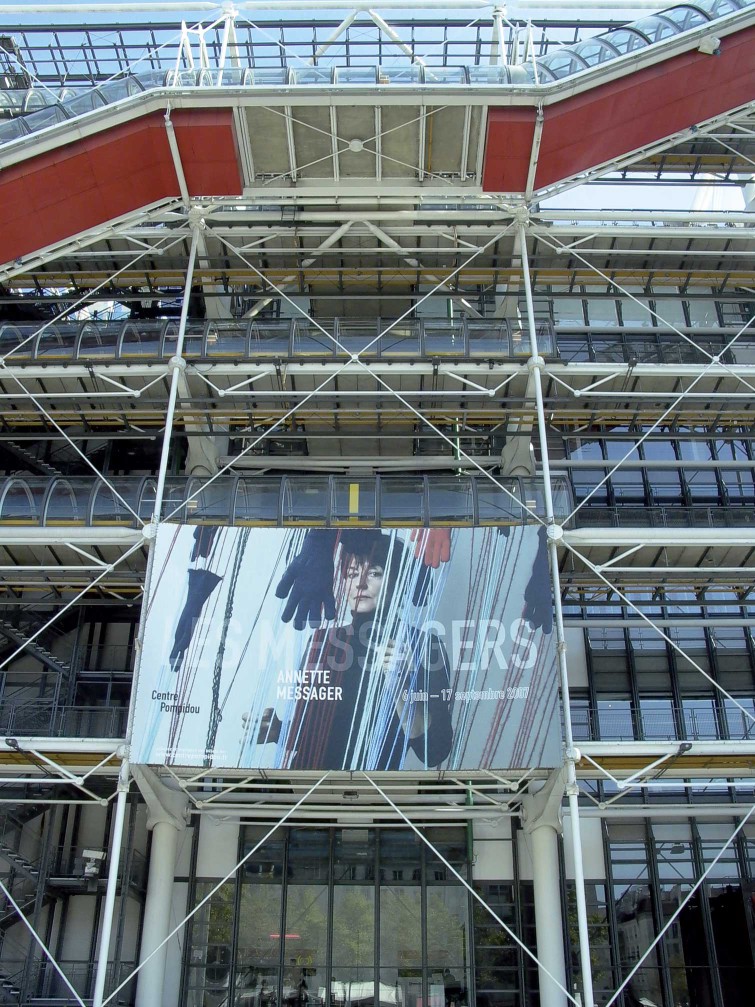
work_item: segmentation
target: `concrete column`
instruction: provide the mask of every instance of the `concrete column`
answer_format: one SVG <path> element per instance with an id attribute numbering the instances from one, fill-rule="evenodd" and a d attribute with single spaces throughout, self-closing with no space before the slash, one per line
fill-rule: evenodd
<path id="1" fill-rule="evenodd" d="M 533 784 L 522 803 L 522 818 L 524 830 L 528 837 L 532 860 L 537 948 L 536 952 L 539 964 L 540 1007 L 566 1007 L 568 1001 L 566 993 L 566 957 L 561 905 L 562 880 L 560 874 L 558 837 L 562 830 L 561 819 L 561 803 L 564 792 L 564 771 L 555 771 L 543 785 Z"/>
<path id="2" fill-rule="evenodd" d="M 140 965 L 169 934 L 173 883 L 176 865 L 178 830 L 173 822 L 164 820 L 155 823 L 153 828 L 148 880 L 140 954 Z M 137 979 L 136 1007 L 153 1007 L 164 1002 L 163 987 L 168 946 L 167 941 L 142 968 Z"/>

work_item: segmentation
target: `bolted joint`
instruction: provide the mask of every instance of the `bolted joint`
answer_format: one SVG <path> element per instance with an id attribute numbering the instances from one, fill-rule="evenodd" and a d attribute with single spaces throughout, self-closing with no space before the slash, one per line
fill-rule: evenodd
<path id="1" fill-rule="evenodd" d="M 192 206 L 189 210 L 187 216 L 188 223 L 192 229 L 199 229 L 201 230 L 206 228 L 206 223 L 204 217 L 204 208 L 200 206 Z"/>
<path id="2" fill-rule="evenodd" d="M 532 372 L 536 370 L 542 371 L 545 367 L 545 362 L 542 356 L 531 356 L 527 362 L 528 371 Z"/>
<path id="3" fill-rule="evenodd" d="M 168 362 L 168 368 L 171 372 L 176 371 L 185 371 L 187 367 L 187 363 L 183 358 L 176 356 L 172 356 Z"/>
<path id="4" fill-rule="evenodd" d="M 151 521 L 142 526 L 142 535 L 145 540 L 149 542 L 155 539 L 157 532 L 157 524 L 155 521 Z"/>
<path id="5" fill-rule="evenodd" d="M 546 536 L 550 541 L 558 543 L 563 539 L 564 531 L 562 526 L 554 524 L 547 525 Z"/>
<path id="6" fill-rule="evenodd" d="M 579 762 L 581 759 L 581 753 L 579 749 L 573 746 L 565 750 L 565 760 L 575 763 Z"/>
<path id="7" fill-rule="evenodd" d="M 521 225 L 528 225 L 530 222 L 530 215 L 529 208 L 523 204 L 515 207 L 512 214 L 514 222 Z"/>

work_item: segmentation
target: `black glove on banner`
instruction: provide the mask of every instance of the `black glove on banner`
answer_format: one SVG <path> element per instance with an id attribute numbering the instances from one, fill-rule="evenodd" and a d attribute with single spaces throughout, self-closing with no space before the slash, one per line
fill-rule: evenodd
<path id="1" fill-rule="evenodd" d="M 219 527 L 205 526 L 197 526 L 193 532 L 194 542 L 190 559 L 195 562 L 198 558 L 208 558 L 211 552 L 217 532 L 219 531 Z"/>
<path id="2" fill-rule="evenodd" d="M 525 603 L 523 613 L 524 618 L 528 621 L 532 629 L 542 629 L 543 633 L 548 634 L 553 630 L 553 612 L 552 589 L 548 559 L 547 534 L 545 527 L 541 526 L 538 532 L 538 550 L 535 558 L 531 577 L 524 593 Z"/>
<path id="3" fill-rule="evenodd" d="M 211 571 L 192 569 L 188 571 L 188 595 L 176 629 L 173 646 L 169 657 L 171 670 L 177 671 L 183 659 L 184 654 L 190 645 L 196 625 L 206 602 L 222 579 Z"/>
<path id="4" fill-rule="evenodd" d="M 524 593 L 524 603 L 523 615 L 532 629 L 541 629 L 546 635 L 552 631 L 553 623 L 553 609 L 547 545 L 547 535 L 545 527 L 541 526 L 538 531 L 538 549 L 533 565 L 532 573 Z M 508 539 L 511 529 L 508 525 L 498 527 L 498 533 Z"/>
<path id="5" fill-rule="evenodd" d="M 295 630 L 303 630 L 308 622 L 311 627 L 316 628 L 324 621 L 336 619 L 335 602 L 333 591 L 334 569 L 334 551 L 337 538 L 337 531 L 317 529 L 307 532 L 300 552 L 288 565 L 275 591 L 276 598 L 289 598 L 282 614 L 282 620 L 286 623 L 293 621 Z"/>

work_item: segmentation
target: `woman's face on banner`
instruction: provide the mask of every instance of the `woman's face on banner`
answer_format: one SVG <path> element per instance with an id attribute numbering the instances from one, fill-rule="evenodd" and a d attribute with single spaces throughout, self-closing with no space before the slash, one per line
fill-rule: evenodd
<path id="1" fill-rule="evenodd" d="M 347 604 L 352 612 L 358 614 L 365 614 L 375 611 L 384 580 L 384 570 L 382 566 L 362 560 L 357 557 L 351 557 L 346 570 L 346 590 Z"/>

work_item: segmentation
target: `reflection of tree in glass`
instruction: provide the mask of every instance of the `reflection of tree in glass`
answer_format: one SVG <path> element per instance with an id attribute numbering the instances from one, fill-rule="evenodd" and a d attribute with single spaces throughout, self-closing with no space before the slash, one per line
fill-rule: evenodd
<path id="1" fill-rule="evenodd" d="M 444 886 L 437 888 L 427 888 L 427 927 L 428 963 L 431 968 L 441 966 L 451 966 L 458 967 L 466 964 L 466 922 L 467 900 L 466 891 L 460 887 Z"/>
<path id="2" fill-rule="evenodd" d="M 380 934 L 381 940 L 381 964 L 386 965 L 399 965 L 421 964 L 421 911 L 419 887 L 399 886 L 383 886 L 381 890 Z"/>
<path id="3" fill-rule="evenodd" d="M 372 889 L 350 886 L 345 890 L 336 887 L 335 893 L 333 931 L 333 962 L 339 966 L 372 966 L 374 959 L 374 902 Z"/>
<path id="4" fill-rule="evenodd" d="M 516 969 L 518 964 L 518 948 L 512 937 L 497 923 L 483 906 L 475 902 L 474 909 L 476 982 L 478 989 L 497 988 L 501 981 L 500 969 Z M 490 892 L 482 891 L 482 896 L 496 913 L 512 930 L 517 931 L 513 902 L 494 897 Z M 509 898 L 514 899 L 509 886 L 507 886 Z"/>
<path id="5" fill-rule="evenodd" d="M 235 883 L 226 883 L 206 902 L 193 918 L 190 961 L 198 965 L 206 965 L 205 980 L 208 985 L 221 986 L 227 982 L 230 961 L 234 908 Z M 198 883 L 196 891 L 196 902 L 199 903 L 209 892 L 213 886 L 209 883 Z M 194 980 L 200 980 L 198 974 Z"/>
<path id="6" fill-rule="evenodd" d="M 586 889 L 588 908 L 587 918 L 590 944 L 590 956 L 593 985 L 596 991 L 609 989 L 613 986 L 609 928 L 607 912 L 605 889 L 603 885 L 592 885 L 588 883 Z M 573 884 L 568 887 L 567 898 L 567 926 L 571 952 L 573 972 L 576 981 L 581 985 L 581 965 L 579 957 L 579 931 L 576 904 L 576 892 Z"/>
<path id="7" fill-rule="evenodd" d="M 320 962 L 324 961 L 326 950 L 327 912 L 327 887 L 322 885 L 292 885 L 287 888 L 286 934 L 298 934 L 298 938 L 291 938 L 286 941 L 285 957 L 288 962 L 299 954 L 305 949 L 314 952 L 315 958 Z"/>
<path id="8" fill-rule="evenodd" d="M 277 967 L 279 963 L 279 940 L 281 900 L 281 887 L 276 884 L 244 884 L 242 890 L 239 917 L 238 943 L 240 960 L 243 965 L 258 967 Z"/>

